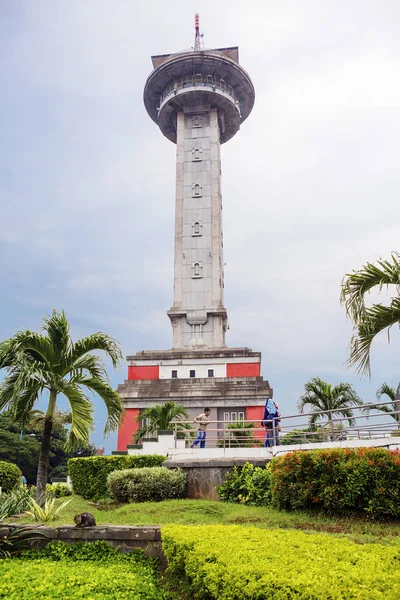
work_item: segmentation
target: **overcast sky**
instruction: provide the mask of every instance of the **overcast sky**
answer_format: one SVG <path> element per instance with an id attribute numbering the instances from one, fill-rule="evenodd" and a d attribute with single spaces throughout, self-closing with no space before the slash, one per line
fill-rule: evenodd
<path id="1" fill-rule="evenodd" d="M 339 301 L 342 276 L 399 248 L 400 227 L 399 174 L 400 116 L 400 5 L 398 0 L 265 0 L 261 1 L 121 0 L 0 0 L 0 283 L 0 340 L 23 328 L 39 329 L 43 315 L 54 308 L 66 310 L 75 338 L 101 329 L 120 341 L 125 355 L 144 349 L 170 348 L 173 334 L 166 311 L 172 305 L 174 217 L 175 146 L 164 137 L 146 113 L 141 96 L 151 68 L 150 56 L 192 47 L 194 13 L 199 11 L 206 48 L 238 45 L 240 62 L 252 78 L 256 92 L 255 108 L 240 130 L 222 149 L 226 304 L 231 328 L 227 335 L 228 346 L 247 346 L 262 353 L 262 375 L 269 380 L 282 414 L 293 414 L 305 381 L 317 375 L 330 382 L 351 381 L 365 401 L 371 401 L 383 380 L 396 387 L 400 378 L 398 363 L 400 340 L 398 330 L 393 331 L 390 346 L 384 333 L 373 343 L 371 380 L 361 379 L 345 367 L 352 328 Z M 105 412 L 97 401 L 95 442 L 110 451 L 116 447 L 115 436 L 102 441 Z M 120 372 L 109 373 L 115 386 L 128 376 L 125 363 Z"/>

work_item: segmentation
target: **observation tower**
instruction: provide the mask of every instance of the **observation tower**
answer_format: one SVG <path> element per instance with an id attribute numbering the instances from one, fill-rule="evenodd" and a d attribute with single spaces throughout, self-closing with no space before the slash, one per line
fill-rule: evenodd
<path id="1" fill-rule="evenodd" d="M 117 389 L 125 400 L 126 416 L 118 436 L 118 451 L 124 451 L 131 443 L 135 420 L 142 408 L 172 399 L 188 408 L 191 415 L 195 415 L 207 405 L 212 409 L 211 420 L 260 419 L 266 399 L 272 397 L 272 389 L 260 376 L 261 354 L 248 348 L 227 348 L 224 336 L 228 327 L 227 311 L 224 304 L 224 273 L 221 182 L 221 146 L 235 135 L 252 110 L 255 97 L 254 87 L 248 74 L 239 63 L 238 47 L 203 50 L 199 26 L 199 16 L 195 16 L 195 40 L 193 50 L 152 56 L 153 70 L 145 83 L 144 104 L 149 115 L 168 139 L 176 145 L 176 173 L 174 283 L 173 303 L 168 313 L 173 329 L 172 350 L 142 351 L 128 358 L 128 380 Z"/>

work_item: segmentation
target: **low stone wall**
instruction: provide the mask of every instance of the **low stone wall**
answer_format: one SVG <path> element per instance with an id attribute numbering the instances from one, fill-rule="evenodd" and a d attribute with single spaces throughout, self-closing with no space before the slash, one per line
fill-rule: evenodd
<path id="1" fill-rule="evenodd" d="M 104 525 L 100 526 L 80 528 L 73 526 L 68 526 L 52 527 L 41 525 L 29 525 L 24 528 L 42 532 L 47 536 L 42 538 L 38 538 L 31 544 L 37 547 L 44 547 L 49 543 L 55 541 L 61 541 L 66 543 L 85 542 L 89 543 L 98 540 L 103 540 L 113 546 L 118 548 L 121 552 L 129 552 L 136 548 L 141 548 L 150 556 L 156 556 L 162 559 L 163 557 L 161 543 L 161 536 L 160 527 L 140 527 Z M 21 526 L 17 524 L 12 524 L 7 527 Z"/>
<path id="2" fill-rule="evenodd" d="M 181 468 L 187 477 L 187 497 L 193 499 L 199 499 L 220 500 L 216 488 L 216 487 L 224 482 L 228 472 L 232 471 L 234 466 L 242 466 L 247 462 L 259 466 L 265 466 L 269 460 L 265 458 L 226 458 L 204 459 L 187 459 L 181 460 L 167 460 L 162 465 L 168 468 Z"/>

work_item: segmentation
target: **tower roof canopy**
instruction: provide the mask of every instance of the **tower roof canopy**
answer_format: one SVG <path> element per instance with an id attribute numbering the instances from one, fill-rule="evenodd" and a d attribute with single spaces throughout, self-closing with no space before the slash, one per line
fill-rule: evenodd
<path id="1" fill-rule="evenodd" d="M 161 65 L 173 59 L 182 54 L 187 54 L 193 50 L 189 50 L 170 54 L 156 55 L 151 57 L 153 68 L 156 69 Z M 239 64 L 239 51 L 238 47 L 229 47 L 225 48 L 221 48 L 209 50 L 214 53 L 219 53 L 224 56 L 234 61 Z"/>

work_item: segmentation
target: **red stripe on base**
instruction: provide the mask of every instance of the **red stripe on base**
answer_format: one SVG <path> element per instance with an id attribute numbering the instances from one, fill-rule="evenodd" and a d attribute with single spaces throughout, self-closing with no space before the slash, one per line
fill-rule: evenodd
<path id="1" fill-rule="evenodd" d="M 227 377 L 249 377 L 260 376 L 260 363 L 227 363 Z"/>
<path id="2" fill-rule="evenodd" d="M 159 366 L 158 365 L 154 366 L 128 366 L 128 380 L 155 380 L 159 379 Z"/>
<path id="3" fill-rule="evenodd" d="M 253 421 L 256 428 L 261 428 L 261 422 L 263 418 L 264 414 L 264 406 L 246 406 L 246 421 Z M 254 435 L 258 438 L 264 440 L 265 438 L 265 433 L 263 429 L 258 431 L 254 431 Z"/>
<path id="4" fill-rule="evenodd" d="M 136 420 L 141 410 L 137 408 L 126 408 L 124 419 L 120 426 L 118 430 L 118 434 L 117 451 L 127 451 L 127 444 L 132 444 L 132 438 L 133 434 L 138 430 L 139 425 Z"/>

